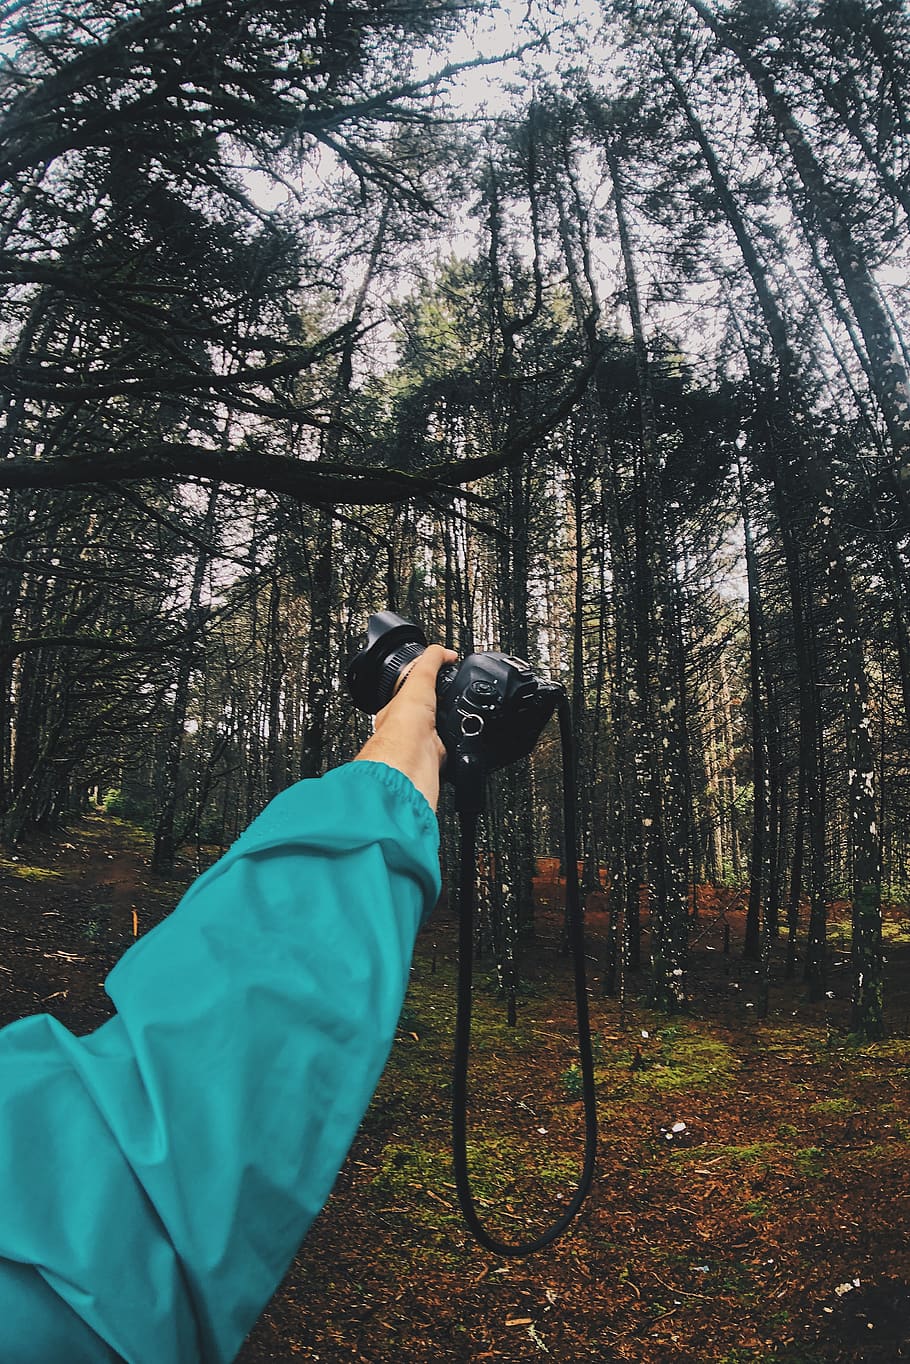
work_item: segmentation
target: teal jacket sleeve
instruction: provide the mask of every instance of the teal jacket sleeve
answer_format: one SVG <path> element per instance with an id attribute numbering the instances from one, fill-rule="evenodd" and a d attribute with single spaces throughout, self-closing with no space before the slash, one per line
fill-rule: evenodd
<path id="1" fill-rule="evenodd" d="M 173 914 L 127 953 L 106 981 L 117 1014 L 94 1033 L 77 1039 L 48 1015 L 27 1018 L 0 1031 L 0 1360 L 24 1364 L 177 1364 L 232 1360 L 284 1273 L 331 1188 L 387 1059 L 404 996 L 415 935 L 439 894 L 438 827 L 430 806 L 403 775 L 383 764 L 356 762 L 291 788 L 273 801 L 224 857 L 192 885 Z"/>

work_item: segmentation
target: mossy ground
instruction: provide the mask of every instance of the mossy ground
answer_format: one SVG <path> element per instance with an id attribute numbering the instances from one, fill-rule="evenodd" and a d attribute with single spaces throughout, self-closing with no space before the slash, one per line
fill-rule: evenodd
<path id="1" fill-rule="evenodd" d="M 24 863 L 15 857 L 0 857 L 0 875 L 33 882 L 44 882 L 62 879 L 62 873 L 43 866 Z"/>
<path id="2" fill-rule="evenodd" d="M 452 928 L 441 915 L 418 945 L 409 997 L 389 1066 L 338 1187 L 278 1297 L 246 1347 L 242 1364 L 285 1358 L 289 1339 L 302 1359 L 408 1360 L 628 1360 L 651 1364 L 893 1364 L 910 1356 L 910 1204 L 906 1171 L 910 1159 L 908 973 L 910 954 L 889 961 L 890 1039 L 867 1047 L 849 1036 L 849 979 L 832 951 L 832 998 L 810 1005 L 800 982 L 783 979 L 783 948 L 773 963 L 770 1013 L 760 1020 L 757 972 L 736 954 L 742 923 L 734 919 L 733 951 L 723 956 L 721 919 L 703 907 L 693 956 L 691 1012 L 668 1020 L 647 1007 L 647 979 L 628 981 L 625 1008 L 602 995 L 596 966 L 590 984 L 600 1134 L 598 1182 L 572 1233 L 526 1262 L 490 1257 L 473 1243 L 456 1210 L 447 1114 L 455 1000 Z M 492 972 L 474 994 L 471 1121 L 475 1194 L 489 1229 L 505 1239 L 533 1236 L 563 1207 L 577 1177 L 583 1134 L 571 991 L 555 916 L 541 916 L 537 943 L 525 953 L 531 985 L 520 1001 L 518 1029 L 508 1029 Z M 324 1287 L 318 1269 L 326 1257 L 337 1257 L 362 1276 L 355 1309 Z M 684 1120 L 687 1141 L 668 1145 L 660 1130 Z M 589 956 L 599 958 L 601 924 L 589 916 Z M 394 1277 L 407 1263 L 418 1268 L 403 1286 Z"/>
<path id="3" fill-rule="evenodd" d="M 810 1005 L 800 981 L 784 979 L 784 945 L 774 950 L 769 1016 L 759 1019 L 760 981 L 739 955 L 743 923 L 731 911 L 732 952 L 723 955 L 723 906 L 705 887 L 692 934 L 691 1011 L 668 1020 L 647 1007 L 647 976 L 627 980 L 624 1005 L 602 994 L 604 914 L 588 915 L 588 945 L 600 1139 L 596 1187 L 568 1235 L 529 1260 L 500 1259 L 475 1245 L 456 1208 L 450 1149 L 451 1055 L 455 1012 L 454 923 L 441 910 L 418 942 L 410 990 L 388 1066 L 328 1205 L 240 1357 L 240 1364 L 295 1360 L 419 1364 L 488 1360 L 635 1361 L 652 1364 L 891 1364 L 910 1357 L 910 941 L 906 908 L 888 911 L 886 984 L 889 1038 L 869 1046 L 851 1037 L 847 940 L 834 916 L 828 999 Z M 525 946 L 517 1028 L 508 1027 L 492 968 L 481 962 L 475 1000 L 470 1082 L 469 1153 L 474 1193 L 483 1219 L 500 1238 L 522 1240 L 545 1227 L 570 1198 L 580 1169 L 583 1129 L 570 976 L 561 954 L 557 887 L 542 886 L 536 939 Z M 187 863 L 169 883 L 150 878 L 148 838 L 125 823 L 96 815 L 61 842 L 35 843 L 16 864 L 0 863 L 5 1018 L 48 1008 L 78 1032 L 108 1016 L 103 978 L 132 937 L 134 912 L 143 933 L 171 908 L 195 870 Z M 668 1143 L 661 1129 L 686 1123 L 685 1141 Z"/>

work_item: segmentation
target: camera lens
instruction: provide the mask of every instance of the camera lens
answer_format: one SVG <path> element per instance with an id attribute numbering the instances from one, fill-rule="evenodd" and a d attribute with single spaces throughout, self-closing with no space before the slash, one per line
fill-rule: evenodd
<path id="1" fill-rule="evenodd" d="M 427 646 L 427 638 L 419 627 L 390 611 L 382 611 L 370 616 L 366 632 L 347 668 L 346 678 L 349 691 L 357 707 L 371 714 L 377 712 L 392 699 L 399 676 L 405 667 L 424 652 Z"/>
<path id="2" fill-rule="evenodd" d="M 415 641 L 402 644 L 384 659 L 379 669 L 376 686 L 377 709 L 380 709 L 390 701 L 394 695 L 399 677 L 405 667 L 425 651 L 425 646 Z"/>

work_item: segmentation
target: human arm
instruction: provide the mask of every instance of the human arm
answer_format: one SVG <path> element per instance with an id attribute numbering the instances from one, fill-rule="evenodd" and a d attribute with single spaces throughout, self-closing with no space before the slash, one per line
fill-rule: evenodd
<path id="1" fill-rule="evenodd" d="M 425 710 L 427 677 L 418 676 L 382 716 L 384 751 L 369 741 L 356 761 L 316 781 L 300 783 L 273 801 L 227 854 L 192 886 L 174 914 L 130 951 L 107 980 L 117 1015 L 90 1037 L 75 1038 L 47 1015 L 24 1020 L 0 1033 L 0 1167 L 8 1184 L 0 1226 L 0 1359 L 55 1364 L 45 1344 L 68 1325 L 93 1364 L 121 1357 L 138 1364 L 228 1361 L 235 1354 L 328 1195 L 387 1057 L 402 1002 L 416 929 L 439 895 L 438 830 L 430 808 L 405 771 L 424 781 L 440 755 L 424 728 L 421 743 L 436 756 L 428 762 L 398 728 L 414 703 Z"/>

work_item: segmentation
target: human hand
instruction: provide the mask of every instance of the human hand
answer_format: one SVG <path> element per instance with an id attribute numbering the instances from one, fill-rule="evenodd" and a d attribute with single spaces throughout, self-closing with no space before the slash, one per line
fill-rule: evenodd
<path id="1" fill-rule="evenodd" d="M 411 665 L 392 700 L 376 715 L 375 732 L 354 759 L 382 762 L 403 772 L 422 793 L 435 811 L 438 802 L 440 769 L 445 756 L 445 749 L 436 731 L 436 677 L 443 663 L 456 661 L 457 653 L 438 645 L 430 645 Z"/>

